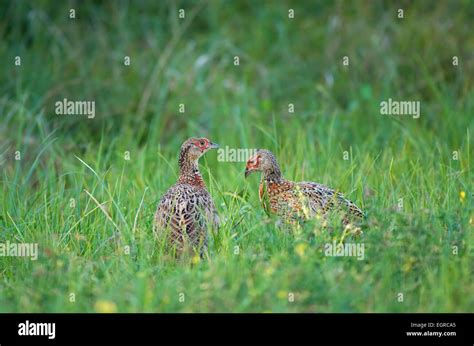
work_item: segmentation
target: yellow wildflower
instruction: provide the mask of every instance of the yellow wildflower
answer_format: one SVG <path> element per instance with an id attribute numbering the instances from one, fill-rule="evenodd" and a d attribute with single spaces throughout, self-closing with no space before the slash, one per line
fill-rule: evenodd
<path id="1" fill-rule="evenodd" d="M 192 259 L 192 264 L 198 264 L 200 261 L 200 257 L 199 255 L 195 255 Z"/>
<path id="2" fill-rule="evenodd" d="M 411 271 L 413 267 L 413 266 L 416 262 L 416 258 L 412 257 L 410 257 L 404 264 L 402 268 L 402 270 L 406 273 Z"/>
<path id="3" fill-rule="evenodd" d="M 111 301 L 104 300 L 100 300 L 96 302 L 94 306 L 96 312 L 101 313 L 113 313 L 117 312 L 117 307 L 115 303 Z"/>
<path id="4" fill-rule="evenodd" d="M 264 274 L 267 276 L 272 276 L 272 274 L 273 274 L 275 270 L 273 266 L 269 265 L 271 266 L 268 266 L 268 267 L 264 269 Z"/>
<path id="5" fill-rule="evenodd" d="M 281 290 L 277 292 L 277 297 L 281 299 L 286 299 L 287 297 L 287 292 L 283 290 Z"/>
<path id="6" fill-rule="evenodd" d="M 303 243 L 300 243 L 295 246 L 295 251 L 300 258 L 304 257 L 305 251 L 307 247 L 307 244 Z"/>

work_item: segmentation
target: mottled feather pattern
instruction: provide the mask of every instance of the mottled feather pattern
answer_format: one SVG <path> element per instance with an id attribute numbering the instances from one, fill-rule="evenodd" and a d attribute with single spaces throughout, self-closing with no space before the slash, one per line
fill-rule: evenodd
<path id="1" fill-rule="evenodd" d="M 171 239 L 175 244 L 179 245 L 188 243 L 192 246 L 201 246 L 205 247 L 207 244 L 207 225 L 211 224 L 215 227 L 219 227 L 219 219 L 213 202 L 207 190 L 203 187 L 187 184 L 178 183 L 168 190 L 159 202 L 155 218 L 157 227 L 163 230 L 169 230 Z"/>
<path id="2" fill-rule="evenodd" d="M 259 188 L 259 196 L 263 206 L 265 207 L 264 201 L 268 199 L 271 212 L 276 214 L 285 218 L 292 218 L 296 217 L 309 218 L 313 217 L 317 214 L 324 215 L 331 211 L 338 209 L 345 211 L 348 216 L 363 217 L 363 212 L 351 201 L 347 199 L 340 193 L 324 185 L 313 182 L 295 182 L 289 181 L 283 178 L 278 164 L 272 153 L 267 150 L 259 150 L 255 156 L 248 161 L 247 166 L 246 175 L 254 171 L 263 171 L 263 176 Z M 344 221 L 347 222 L 347 216 Z"/>
<path id="3" fill-rule="evenodd" d="M 219 218 L 215 206 L 199 171 L 198 160 L 207 150 L 217 147 L 217 145 L 204 138 L 191 138 L 182 144 L 178 162 L 180 171 L 177 183 L 170 188 L 162 197 L 158 205 L 155 217 L 154 228 L 156 233 L 160 236 L 164 234 L 167 236 L 167 240 L 180 251 L 186 247 L 198 249 L 202 252 L 207 246 L 208 228 L 213 227 L 217 228 L 219 225 Z"/>

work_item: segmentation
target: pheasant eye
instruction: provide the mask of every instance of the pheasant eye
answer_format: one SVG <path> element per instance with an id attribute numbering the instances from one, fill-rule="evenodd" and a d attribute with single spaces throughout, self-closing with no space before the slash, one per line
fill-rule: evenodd
<path id="1" fill-rule="evenodd" d="M 205 145 L 205 142 L 204 141 L 200 141 L 200 145 L 203 146 Z"/>

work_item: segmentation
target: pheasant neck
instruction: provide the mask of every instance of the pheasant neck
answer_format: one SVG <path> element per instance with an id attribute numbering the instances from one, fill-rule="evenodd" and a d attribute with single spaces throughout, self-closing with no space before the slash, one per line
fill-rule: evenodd
<path id="1" fill-rule="evenodd" d="M 183 184 L 187 184 L 201 187 L 205 187 L 205 184 L 200 173 L 198 163 L 198 158 L 194 159 L 189 156 L 189 149 L 185 147 L 180 153 L 178 164 L 179 164 L 179 177 L 178 182 Z"/>
<path id="2" fill-rule="evenodd" d="M 205 187 L 205 185 L 199 170 L 198 164 L 197 160 L 193 161 L 188 161 L 181 163 L 179 168 L 180 170 L 178 182 L 180 183 L 192 185 L 201 187 Z"/>
<path id="3" fill-rule="evenodd" d="M 277 168 L 273 168 L 275 169 L 269 170 L 264 172 L 264 178 L 265 182 L 270 183 L 274 183 L 279 184 L 283 182 L 283 178 L 279 169 Z"/>

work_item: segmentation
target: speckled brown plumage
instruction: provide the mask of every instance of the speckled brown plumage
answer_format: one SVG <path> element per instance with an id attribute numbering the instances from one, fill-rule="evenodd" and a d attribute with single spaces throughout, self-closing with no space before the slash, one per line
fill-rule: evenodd
<path id="1" fill-rule="evenodd" d="M 204 250 L 207 244 L 207 231 L 210 226 L 218 227 L 219 221 L 215 206 L 200 173 L 198 163 L 199 158 L 210 149 L 218 146 L 205 138 L 190 138 L 182 144 L 179 156 L 179 176 L 176 184 L 171 187 L 162 197 L 158 205 L 155 216 L 154 229 L 157 235 L 166 234 L 168 242 L 180 252 L 185 248 Z"/>
<path id="2" fill-rule="evenodd" d="M 284 179 L 281 173 L 279 165 L 275 157 L 270 151 L 261 149 L 247 161 L 245 176 L 247 177 L 250 173 L 258 171 L 262 172 L 262 177 L 259 189 L 259 196 L 264 208 L 268 211 L 276 214 L 285 218 L 293 218 L 298 217 L 309 218 L 315 216 L 316 214 L 325 215 L 331 210 L 342 209 L 346 211 L 347 216 L 363 217 L 363 211 L 348 199 L 344 198 L 342 194 L 328 187 L 318 183 L 312 182 L 294 182 Z"/>

